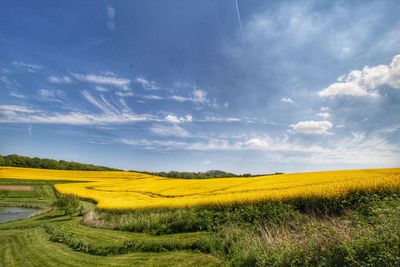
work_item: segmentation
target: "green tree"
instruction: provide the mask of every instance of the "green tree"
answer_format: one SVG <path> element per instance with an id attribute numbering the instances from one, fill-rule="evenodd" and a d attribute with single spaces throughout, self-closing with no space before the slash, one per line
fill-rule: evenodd
<path id="1" fill-rule="evenodd" d="M 79 210 L 80 204 L 79 198 L 76 195 L 72 194 L 68 194 L 64 195 L 60 195 L 57 201 L 55 201 L 54 205 L 64 212 L 64 214 L 71 216 L 76 212 Z"/>

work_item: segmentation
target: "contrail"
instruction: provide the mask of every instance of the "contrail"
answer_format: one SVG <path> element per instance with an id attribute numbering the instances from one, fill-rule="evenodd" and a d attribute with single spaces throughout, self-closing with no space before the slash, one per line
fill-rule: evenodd
<path id="1" fill-rule="evenodd" d="M 241 19 L 240 12 L 238 4 L 238 0 L 235 0 L 237 14 L 240 28 L 240 30 L 243 36 L 242 22 Z"/>
<path id="2" fill-rule="evenodd" d="M 241 18 L 240 13 L 238 2 L 238 0 L 235 0 L 235 2 L 237 14 L 240 30 L 241 39 L 242 43 L 242 47 L 245 48 L 244 36 L 243 31 Z"/>

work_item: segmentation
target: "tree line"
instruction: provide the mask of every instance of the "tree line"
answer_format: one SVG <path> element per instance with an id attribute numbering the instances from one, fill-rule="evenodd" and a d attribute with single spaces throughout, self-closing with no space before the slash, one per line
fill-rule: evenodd
<path id="1" fill-rule="evenodd" d="M 35 157 L 33 158 L 19 155 L 15 154 L 4 156 L 0 155 L 0 166 L 20 167 L 31 168 L 53 169 L 60 170 L 72 170 L 95 171 L 117 171 L 118 169 L 111 168 L 102 166 L 93 165 L 61 160 L 56 160 L 44 158 L 39 158 Z"/>
<path id="2" fill-rule="evenodd" d="M 199 179 L 216 178 L 237 177 L 249 177 L 253 176 L 249 173 L 244 174 L 240 174 L 240 175 L 229 172 L 227 172 L 219 170 L 208 170 L 210 171 L 202 172 L 180 172 L 176 171 L 162 172 L 143 172 L 143 173 L 155 175 L 163 177 L 173 178 L 192 179 Z"/>

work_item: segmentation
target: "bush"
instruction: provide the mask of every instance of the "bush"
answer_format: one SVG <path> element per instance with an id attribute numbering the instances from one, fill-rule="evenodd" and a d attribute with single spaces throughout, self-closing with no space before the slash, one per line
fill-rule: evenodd
<path id="1" fill-rule="evenodd" d="M 79 211 L 80 206 L 80 202 L 78 197 L 75 195 L 71 194 L 68 194 L 64 195 L 60 195 L 57 201 L 54 202 L 54 205 L 64 212 L 65 215 L 68 215 L 73 216 L 71 215 L 78 211 Z"/>

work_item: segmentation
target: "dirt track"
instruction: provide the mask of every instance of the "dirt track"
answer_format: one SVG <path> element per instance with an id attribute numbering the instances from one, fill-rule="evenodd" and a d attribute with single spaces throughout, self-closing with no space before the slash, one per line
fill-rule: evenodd
<path id="1" fill-rule="evenodd" d="M 32 186 L 22 186 L 8 185 L 10 186 L 6 185 L 8 186 L 0 186 L 0 190 L 17 191 L 31 191 L 33 190 Z"/>

